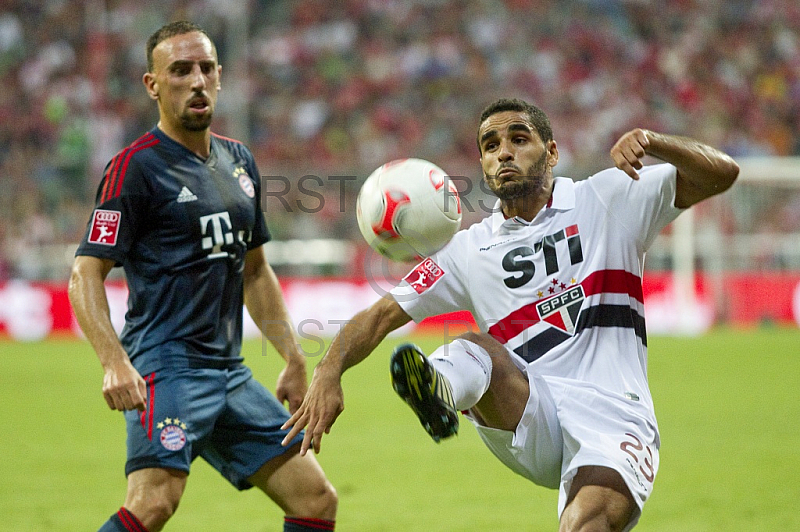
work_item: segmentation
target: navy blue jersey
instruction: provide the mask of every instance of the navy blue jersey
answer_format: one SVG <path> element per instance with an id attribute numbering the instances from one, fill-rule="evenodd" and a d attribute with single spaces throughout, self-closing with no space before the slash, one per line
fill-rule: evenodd
<path id="1" fill-rule="evenodd" d="M 269 235 L 259 202 L 260 188 L 259 173 L 251 152 L 242 143 L 212 134 L 210 156 L 204 160 L 166 135 L 156 127 L 116 155 L 107 166 L 98 190 L 95 209 L 76 255 L 87 255 L 111 260 L 124 268 L 130 293 L 121 343 L 133 361 L 141 355 L 148 365 L 159 364 L 201 366 L 240 363 L 243 298 L 243 269 L 246 252 L 269 241 Z"/>

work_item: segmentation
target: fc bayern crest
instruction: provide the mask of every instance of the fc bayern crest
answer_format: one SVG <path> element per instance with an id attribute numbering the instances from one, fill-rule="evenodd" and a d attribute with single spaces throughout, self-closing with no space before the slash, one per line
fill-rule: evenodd
<path id="1" fill-rule="evenodd" d="M 160 442 L 165 448 L 171 451 L 177 451 L 183 448 L 186 444 L 186 434 L 182 428 L 176 425 L 168 425 L 163 428 L 160 434 Z"/>
<path id="2" fill-rule="evenodd" d="M 255 198 L 255 188 L 252 181 L 249 176 L 246 172 L 244 168 L 238 167 L 234 172 L 234 177 L 238 179 L 239 184 L 242 189 L 249 198 Z"/>

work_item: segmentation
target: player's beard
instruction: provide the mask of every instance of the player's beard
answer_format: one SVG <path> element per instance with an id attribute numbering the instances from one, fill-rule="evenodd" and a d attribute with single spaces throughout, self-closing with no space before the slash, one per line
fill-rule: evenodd
<path id="1" fill-rule="evenodd" d="M 516 179 L 498 183 L 496 176 L 487 176 L 486 181 L 491 191 L 500 199 L 504 201 L 508 201 L 528 197 L 534 198 L 540 193 L 545 190 L 547 183 L 547 151 L 540 158 L 540 159 L 530 166 L 527 171 L 522 173 L 523 179 L 519 180 Z"/>
<path id="2" fill-rule="evenodd" d="M 202 115 L 198 115 L 194 114 L 189 111 L 185 111 L 180 117 L 181 124 L 187 131 L 203 131 L 209 128 L 211 124 L 214 111 L 209 108 L 208 112 Z"/>

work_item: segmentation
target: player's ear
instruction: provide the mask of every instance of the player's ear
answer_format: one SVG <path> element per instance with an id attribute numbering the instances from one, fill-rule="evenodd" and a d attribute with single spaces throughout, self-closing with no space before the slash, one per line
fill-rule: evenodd
<path id="1" fill-rule="evenodd" d="M 217 69 L 217 83 L 216 87 L 217 91 L 221 90 L 221 76 L 222 66 L 218 64 Z"/>
<path id="2" fill-rule="evenodd" d="M 150 72 L 146 72 L 143 76 L 142 80 L 145 87 L 150 98 L 154 100 L 158 100 L 158 91 L 159 87 L 154 75 Z"/>
<path id="3" fill-rule="evenodd" d="M 554 140 L 550 140 L 547 144 L 548 155 L 547 158 L 548 165 L 551 167 L 555 167 L 558 163 L 559 155 L 556 142 Z"/>

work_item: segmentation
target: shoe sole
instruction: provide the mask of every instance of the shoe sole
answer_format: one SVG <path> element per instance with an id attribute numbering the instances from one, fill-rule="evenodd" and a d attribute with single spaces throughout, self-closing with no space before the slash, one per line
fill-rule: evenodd
<path id="1" fill-rule="evenodd" d="M 393 387 L 395 391 L 412 409 L 429 435 L 438 443 L 442 439 L 455 435 L 458 431 L 459 422 L 456 410 L 434 394 L 433 373 L 425 356 L 419 348 L 412 344 L 404 344 L 397 347 L 391 357 L 390 369 Z"/>

